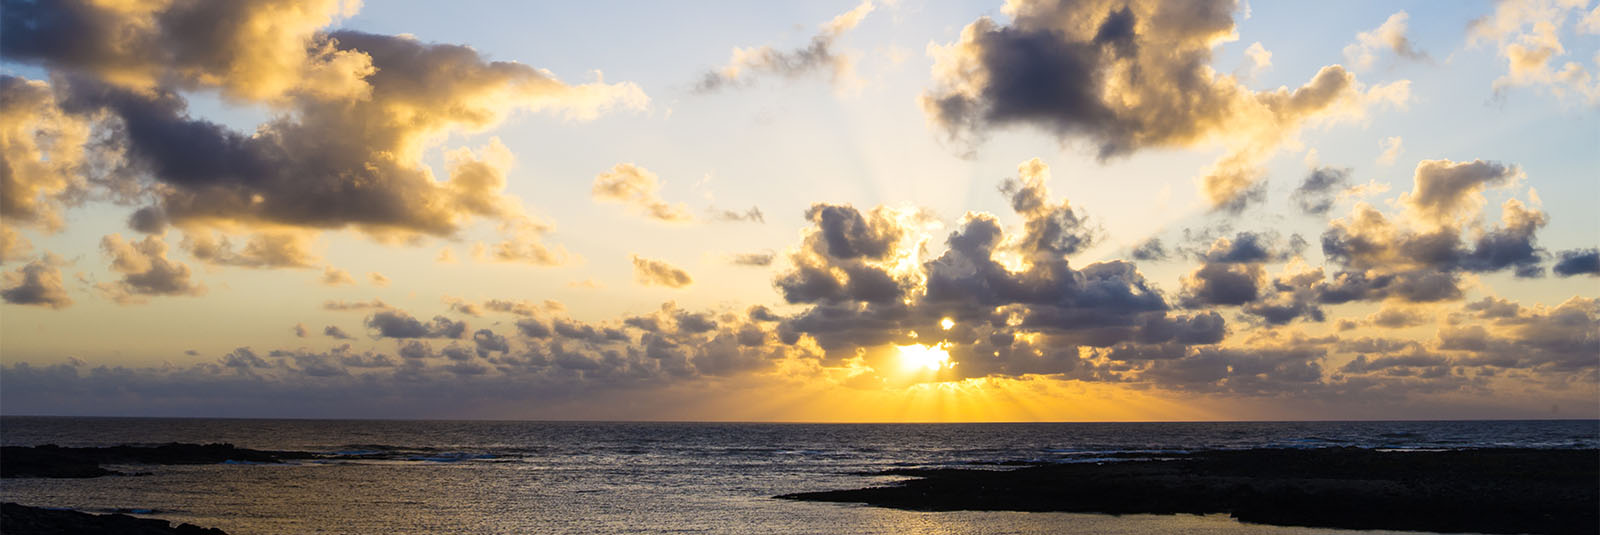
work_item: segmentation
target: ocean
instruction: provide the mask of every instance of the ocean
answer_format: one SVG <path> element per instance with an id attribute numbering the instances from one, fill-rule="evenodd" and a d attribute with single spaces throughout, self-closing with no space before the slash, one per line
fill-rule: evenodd
<path id="1" fill-rule="evenodd" d="M 638 533 L 812 533 L 816 534 L 1115 533 L 1138 534 L 1197 533 L 1328 533 L 1338 531 L 1242 524 L 1222 515 L 1109 515 L 1009 512 L 914 512 L 853 505 L 774 500 L 780 494 L 888 484 L 895 478 L 865 474 L 896 467 L 962 467 L 999 470 L 1015 462 L 1104 462 L 1107 454 L 1133 452 L 1158 457 L 1164 453 L 1213 449 L 1350 447 L 1409 450 L 1479 447 L 1600 448 L 1600 420 L 1536 421 L 958 424 L 825 424 L 275 420 L 5 417 L 0 418 L 0 442 L 8 446 L 55 444 L 65 446 L 223 442 L 250 449 L 323 452 L 330 458 L 281 464 L 231 464 L 110 468 L 149 475 L 84 479 L 0 479 L 3 501 L 97 512 L 121 511 L 222 529 L 231 534 Z"/>

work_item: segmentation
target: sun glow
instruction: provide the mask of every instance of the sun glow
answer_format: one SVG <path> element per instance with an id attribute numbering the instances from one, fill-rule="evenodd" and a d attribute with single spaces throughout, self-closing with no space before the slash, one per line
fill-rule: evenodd
<path id="1" fill-rule="evenodd" d="M 948 353 L 943 344 L 931 346 L 919 344 L 896 346 L 899 351 L 902 364 L 906 369 L 911 371 L 920 370 L 935 371 L 953 366 Z"/>

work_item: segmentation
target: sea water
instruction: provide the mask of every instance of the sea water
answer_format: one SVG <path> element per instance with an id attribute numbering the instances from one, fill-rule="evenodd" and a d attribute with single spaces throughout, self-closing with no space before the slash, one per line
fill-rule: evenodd
<path id="1" fill-rule="evenodd" d="M 267 420 L 0 417 L 0 441 L 9 446 L 51 444 L 67 446 L 223 442 L 250 449 L 320 452 L 328 458 L 279 464 L 222 464 L 109 468 L 148 475 L 83 479 L 6 479 L 0 481 L 3 501 L 97 512 L 119 511 L 219 528 L 235 535 L 307 533 L 390 534 L 475 533 L 813 533 L 952 534 L 975 533 L 1327 533 L 1336 531 L 1241 524 L 1223 515 L 1112 515 L 1008 512 L 915 512 L 854 505 L 775 500 L 778 494 L 891 484 L 897 478 L 867 475 L 896 467 L 959 467 L 1000 470 L 1018 462 L 1106 462 L 1109 454 L 1149 455 L 1215 449 L 1349 447 L 1413 450 L 1477 447 L 1600 448 L 1600 421 L 953 424 L 806 424 Z"/>

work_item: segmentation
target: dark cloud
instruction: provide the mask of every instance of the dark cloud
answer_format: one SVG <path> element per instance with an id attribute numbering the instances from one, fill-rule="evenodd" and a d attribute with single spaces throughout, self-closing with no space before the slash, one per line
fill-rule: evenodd
<path id="1" fill-rule="evenodd" d="M 1348 168 L 1336 168 L 1329 166 L 1313 168 L 1299 187 L 1291 194 L 1291 198 L 1304 213 L 1319 216 L 1326 215 L 1331 209 L 1339 193 L 1348 186 L 1352 170 Z"/>
<path id="2" fill-rule="evenodd" d="M 1322 252 L 1329 262 L 1341 268 L 1334 278 L 1322 286 L 1323 302 L 1334 304 L 1356 300 L 1374 300 L 1391 296 L 1421 302 L 1458 298 L 1462 292 L 1458 286 L 1460 272 L 1483 273 L 1511 270 L 1517 277 L 1541 277 L 1546 252 L 1537 245 L 1536 232 L 1548 223 L 1547 215 L 1512 198 L 1502 204 L 1500 225 L 1475 230 L 1477 237 L 1467 244 L 1462 238 L 1466 207 L 1482 204 L 1481 187 L 1494 180 L 1488 176 L 1509 176 L 1516 168 L 1482 163 L 1451 165 L 1430 161 L 1418 166 L 1418 184 L 1433 184 L 1427 195 L 1415 194 L 1403 195 L 1414 215 L 1426 223 L 1420 230 L 1404 227 L 1363 202 L 1357 205 L 1349 217 L 1333 221 L 1321 237 Z"/>
<path id="3" fill-rule="evenodd" d="M 121 279 L 115 282 L 101 283 L 96 286 L 104 295 L 120 304 L 144 303 L 152 296 L 192 296 L 204 294 L 207 288 L 191 279 L 191 270 L 187 265 L 170 260 L 167 256 L 168 245 L 158 236 L 148 236 L 140 241 L 124 241 L 117 233 L 102 237 L 101 246 L 104 253 L 112 259 L 111 270 L 121 274 Z"/>
<path id="4" fill-rule="evenodd" d="M 1404 101 L 1409 89 L 1405 81 L 1365 92 L 1353 76 L 1338 65 L 1324 67 L 1299 89 L 1255 92 L 1243 86 L 1234 77 L 1218 76 L 1210 66 L 1213 48 L 1234 34 L 1234 0 L 1211 0 L 1171 3 L 1062 2 L 1051 0 L 1029 0 L 1006 4 L 1010 22 L 1004 26 L 985 16 L 967 26 L 956 43 L 932 46 L 935 86 L 920 97 L 925 113 L 953 139 L 973 143 L 991 130 L 1012 125 L 1031 125 L 1066 140 L 1085 139 L 1096 145 L 1101 159 L 1129 154 L 1144 148 L 1190 146 L 1218 139 L 1232 140 L 1229 151 L 1202 178 L 1202 188 L 1215 208 L 1238 213 L 1261 193 L 1259 164 L 1310 118 L 1339 115 L 1376 101 Z"/>
<path id="5" fill-rule="evenodd" d="M 1522 174 L 1519 168 L 1492 161 L 1455 162 L 1448 160 L 1424 160 L 1419 163 L 1415 171 L 1413 192 L 1406 199 L 1410 207 L 1423 217 L 1433 221 L 1442 222 L 1453 221 L 1464 209 L 1475 208 L 1474 202 L 1481 199 L 1481 191 L 1490 186 L 1501 185 Z"/>
<path id="6" fill-rule="evenodd" d="M 1167 259 L 1169 254 L 1162 242 L 1159 238 L 1152 237 L 1142 242 L 1133 249 L 1130 254 L 1131 258 L 1138 261 L 1159 261 Z"/>
<path id="7" fill-rule="evenodd" d="M 1022 179 L 1000 189 L 1024 221 L 1020 230 L 1010 236 L 994 216 L 970 212 L 945 240 L 946 250 L 935 258 L 920 261 L 924 249 L 923 226 L 913 214 L 879 208 L 865 213 L 848 206 L 820 204 L 807 213 L 812 224 L 793 259 L 794 269 L 780 275 L 776 283 L 787 302 L 810 306 L 782 322 L 776 334 L 787 345 L 811 339 L 832 359 L 890 350 L 896 345 L 937 343 L 948 351 L 955 366 L 939 373 L 962 377 L 1045 374 L 1090 380 L 1118 380 L 1115 372 L 1079 354 L 1081 348 L 1103 348 L 1127 344 L 1165 344 L 1181 352 L 1185 346 L 1218 343 L 1227 331 L 1222 316 L 1206 311 L 1189 316 L 1172 315 L 1163 295 L 1128 262 L 1112 261 L 1072 267 L 1066 257 L 1088 242 L 1082 216 L 1063 201 L 1053 201 L 1043 186 L 1044 168 L 1037 161 L 1023 164 Z"/>
<path id="8" fill-rule="evenodd" d="M 54 309 L 62 309 L 72 305 L 73 301 L 66 291 L 59 268 L 66 261 L 55 255 L 48 253 L 14 270 L 3 274 L 4 285 L 0 287 L 0 299 L 9 304 L 38 306 Z"/>
<path id="9" fill-rule="evenodd" d="M 324 327 L 323 334 L 334 339 L 345 340 L 353 339 L 354 338 L 347 333 L 341 328 L 333 325 Z"/>
<path id="10" fill-rule="evenodd" d="M 1592 276 L 1600 275 L 1600 249 L 1591 248 L 1562 251 L 1558 254 L 1558 260 L 1552 269 L 1558 276 L 1565 277 L 1586 274 Z"/>
<path id="11" fill-rule="evenodd" d="M 442 316 L 436 316 L 431 323 L 425 324 L 403 311 L 392 309 L 382 309 L 367 318 L 366 325 L 369 329 L 376 331 L 376 336 L 390 338 L 444 338 L 457 339 L 462 337 L 468 328 L 465 322 L 454 321 Z"/>
<path id="12" fill-rule="evenodd" d="M 1094 244 L 1097 239 L 1096 231 L 1089 227 L 1085 218 L 1071 208 L 1070 204 L 1064 200 L 1055 206 L 1049 203 L 1050 192 L 1045 184 L 1049 177 L 1048 168 L 1036 158 L 1019 166 L 1019 179 L 1009 179 L 1001 183 L 1000 191 L 1010 199 L 1013 210 L 1025 217 L 1025 227 L 1020 248 L 1028 254 L 1041 253 L 1057 255 L 1072 255 Z"/>
<path id="13" fill-rule="evenodd" d="M 1242 264 L 1208 263 L 1198 268 L 1183 279 L 1183 305 L 1193 308 L 1212 306 L 1235 306 L 1253 302 L 1261 295 L 1260 288 L 1265 277 L 1264 269 L 1259 264 Z"/>
<path id="14" fill-rule="evenodd" d="M 476 352 L 481 357 L 486 357 L 495 352 L 500 352 L 502 353 L 510 351 L 510 347 L 507 338 L 488 329 L 480 329 L 473 334 L 473 339 Z"/>
<path id="15" fill-rule="evenodd" d="M 411 37 L 324 30 L 334 21 L 353 14 L 353 3 L 329 2 L 290 6 L 280 0 L 225 2 L 174 2 L 136 11 L 82 1 L 36 2 L 5 0 L 0 54 L 8 61 L 44 67 L 51 71 L 51 85 L 8 77 L 4 83 L 28 91 L 4 93 L 40 103 L 40 125 L 75 126 L 92 117 L 108 135 L 104 141 L 86 145 L 80 134 L 56 145 L 77 152 L 41 153 L 16 161 L 28 140 L 0 140 L 9 165 L 28 172 L 6 186 L 6 218 L 48 219 L 43 201 L 73 196 L 83 181 L 61 182 L 50 177 L 87 168 L 103 153 L 116 155 L 117 169 L 96 171 L 139 179 L 133 187 L 117 186 L 118 195 L 155 201 L 135 213 L 129 224 L 141 232 L 156 232 L 168 222 L 184 228 L 295 229 L 307 232 L 350 228 L 382 238 L 451 235 L 480 218 L 498 222 L 508 237 L 493 258 L 548 263 L 564 257 L 536 242 L 548 225 L 531 220 L 516 199 L 504 195 L 505 175 L 514 158 L 496 139 L 476 151 L 463 148 L 446 152 L 444 180 L 437 180 L 424 160 L 431 141 L 453 133 L 484 131 L 518 110 L 558 110 L 581 120 L 618 106 L 642 108 L 648 100 L 632 83 L 567 85 L 543 70 L 517 62 L 488 60 L 468 46 L 425 43 Z M 183 94 L 213 90 L 229 101 L 270 107 L 273 118 L 246 133 L 191 115 Z M 261 267 L 304 267 L 306 262 L 247 254 L 258 237 L 240 253 L 201 247 L 195 256 L 202 261 Z"/>

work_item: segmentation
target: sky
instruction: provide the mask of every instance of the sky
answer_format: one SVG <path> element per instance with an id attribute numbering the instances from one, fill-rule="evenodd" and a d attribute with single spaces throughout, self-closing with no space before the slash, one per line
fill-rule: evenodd
<path id="1" fill-rule="evenodd" d="M 0 413 L 41 415 L 757 421 L 1125 421 L 1600 417 L 1600 7 L 1590 0 L 1301 3 L 1106 1 L 533 2 L 0 0 Z"/>

